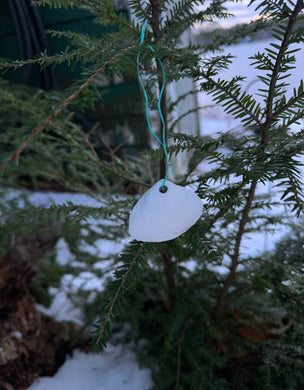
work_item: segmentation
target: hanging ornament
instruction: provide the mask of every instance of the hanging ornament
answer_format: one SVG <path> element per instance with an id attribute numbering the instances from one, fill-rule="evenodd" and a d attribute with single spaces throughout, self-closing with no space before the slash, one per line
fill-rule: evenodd
<path id="1" fill-rule="evenodd" d="M 146 91 L 139 72 L 139 52 L 137 58 L 137 70 L 138 78 L 144 94 L 145 102 L 147 124 L 150 131 L 163 148 L 166 162 L 166 173 L 165 178 L 160 180 L 147 191 L 137 203 L 131 212 L 129 220 L 129 232 L 132 237 L 140 241 L 153 242 L 160 242 L 174 239 L 185 232 L 197 222 L 202 212 L 202 201 L 195 193 L 181 186 L 174 184 L 167 180 L 169 167 L 169 161 L 166 144 L 165 122 L 161 110 L 161 100 L 165 85 L 165 72 L 161 61 L 158 57 L 157 60 L 162 70 L 163 82 L 159 95 L 158 104 L 158 109 L 162 125 L 162 140 L 160 140 L 151 128 L 148 112 L 148 99 Z M 144 37 L 147 21 L 145 21 L 142 30 L 140 44 L 144 44 Z M 154 49 L 149 45 L 146 46 L 154 53 Z"/>
<path id="2" fill-rule="evenodd" d="M 162 180 L 160 180 L 147 191 L 137 203 L 130 214 L 129 225 L 129 231 L 132 237 L 140 241 L 153 242 L 160 242 L 174 239 L 185 232 L 197 222 L 202 212 L 202 200 L 193 192 L 184 187 L 175 184 L 167 180 L 165 187 L 166 191 L 162 193 L 161 186 Z"/>

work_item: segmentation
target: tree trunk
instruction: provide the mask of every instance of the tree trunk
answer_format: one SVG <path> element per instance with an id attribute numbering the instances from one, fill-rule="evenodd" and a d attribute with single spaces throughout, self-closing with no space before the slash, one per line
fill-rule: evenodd
<path id="1" fill-rule="evenodd" d="M 69 325 L 56 323 L 36 310 L 34 297 L 30 295 L 28 287 L 39 268 L 39 260 L 43 255 L 55 242 L 55 229 L 51 231 L 46 231 L 37 236 L 22 237 L 15 240 L 9 253 L 4 257 L 0 259 L 0 390 L 23 389 L 27 387 L 40 375 L 52 375 L 63 362 L 66 353 L 71 351 L 70 334 Z"/>

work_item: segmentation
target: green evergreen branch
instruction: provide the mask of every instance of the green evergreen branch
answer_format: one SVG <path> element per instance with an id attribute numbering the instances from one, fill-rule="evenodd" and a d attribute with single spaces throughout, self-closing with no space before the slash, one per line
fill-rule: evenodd
<path id="1" fill-rule="evenodd" d="M 234 86 L 236 90 L 231 89 L 230 83 L 223 82 L 219 81 L 216 81 L 205 72 L 201 71 L 200 75 L 206 79 L 212 88 L 219 97 L 220 101 L 225 99 L 228 100 L 228 109 L 232 109 L 233 111 L 238 113 L 238 114 L 243 117 L 245 113 L 253 121 L 259 126 L 262 126 L 262 123 L 258 116 L 248 108 L 248 105 L 244 104 L 245 99 L 248 104 L 252 102 L 248 102 L 247 95 L 243 94 L 243 101 L 239 99 L 240 95 L 240 91 L 238 86 Z M 250 109 L 254 105 L 249 104 Z"/>
<path id="2" fill-rule="evenodd" d="M 20 98 L 13 93 L 7 88 L 1 87 L 0 92 L 0 96 L 3 105 L 8 102 L 14 105 L 20 109 L 21 111 L 27 115 L 29 114 L 35 117 L 40 120 L 43 120 L 44 118 L 32 103 L 32 101 L 28 102 L 22 98 Z M 53 124 L 54 128 L 59 129 L 57 125 Z M 38 96 L 39 98 L 39 94 L 34 94 Z"/>
<path id="3" fill-rule="evenodd" d="M 304 208 L 303 201 L 301 201 L 300 194 L 297 188 L 297 186 L 294 179 L 293 178 L 291 173 L 287 166 L 286 167 L 286 171 L 291 187 L 292 193 L 293 191 L 295 201 L 299 211 L 298 214 L 299 217 L 299 212 L 303 212 L 304 210 Z M 285 194 L 283 196 L 286 194 L 286 191 Z"/>
<path id="4" fill-rule="evenodd" d="M 193 322 L 195 316 L 193 316 L 189 318 L 186 323 L 179 339 L 178 340 L 177 362 L 177 368 L 176 377 L 175 390 L 177 390 L 179 389 L 179 385 L 181 366 L 181 347 L 185 337 L 186 332 Z"/>
<path id="5" fill-rule="evenodd" d="M 0 228 L 6 227 L 15 232 L 20 229 L 24 228 L 27 226 L 39 225 L 42 221 L 48 221 L 55 220 L 60 221 L 64 220 L 72 224 L 76 224 L 80 221 L 83 221 L 90 217 L 98 218 L 102 216 L 108 218 L 114 216 L 124 224 L 125 224 L 125 219 L 116 211 L 122 206 L 126 207 L 123 202 L 106 202 L 103 198 L 101 207 L 86 206 L 72 203 L 73 202 L 68 202 L 58 205 L 52 205 L 48 208 L 32 206 L 25 209 L 18 209 L 13 212 L 13 219 L 11 210 L 6 210 L 7 214 L 2 213 L 3 223 L 0 223 Z M 129 200 L 125 203 L 130 204 Z"/>
<path id="6" fill-rule="evenodd" d="M 260 13 L 260 15 L 265 15 L 269 14 L 272 18 L 276 17 L 280 20 L 283 18 L 288 18 L 290 15 L 291 11 L 288 7 L 285 1 L 280 1 L 278 2 L 274 0 L 265 0 L 259 3 L 256 9 L 257 10 L 263 7 L 264 7 Z M 253 4 L 257 0 L 251 0 L 249 4 L 249 6 Z M 291 3 L 293 5 L 294 5 L 292 1 Z"/>
<path id="7" fill-rule="evenodd" d="M 294 106 L 295 106 L 300 102 L 304 100 L 304 91 L 302 92 L 296 96 L 295 96 L 288 101 L 284 106 L 280 107 L 277 111 L 273 113 L 273 120 L 276 120 L 279 116 L 283 114 Z M 298 119 L 303 116 L 302 110 L 301 113 Z"/>
<path id="8" fill-rule="evenodd" d="M 85 6 L 89 8 L 92 13 L 97 15 L 97 22 L 103 25 L 111 24 L 125 27 L 129 31 L 136 34 L 136 36 L 139 36 L 139 31 L 124 15 L 119 13 L 120 12 L 115 12 L 114 5 L 112 0 L 93 1 L 87 0 L 77 0 L 73 2 L 73 6 Z"/>
<path id="9" fill-rule="evenodd" d="M 168 15 L 164 25 L 161 31 L 161 38 L 167 34 L 166 38 L 170 38 L 170 33 L 173 39 L 177 38 L 172 36 L 174 32 L 178 32 L 179 36 L 188 28 L 196 22 L 212 22 L 216 17 L 221 18 L 227 18 L 231 16 L 222 5 L 224 2 L 220 0 L 215 0 L 211 2 L 206 9 L 202 11 L 196 12 L 193 1 L 185 0 L 181 0 L 176 3 L 174 3 L 173 8 L 170 12 L 170 18 Z M 204 4 L 204 0 L 197 3 Z"/>
<path id="10" fill-rule="evenodd" d="M 178 19 L 189 7 L 191 11 L 193 8 L 193 1 L 191 0 L 182 0 L 177 4 L 175 5 L 174 9 L 174 13 L 171 14 L 171 16 L 170 20 L 167 20 L 167 21 L 160 33 L 160 39 L 165 34 L 167 30 L 171 28 L 171 26 L 177 18 Z"/>
<path id="11" fill-rule="evenodd" d="M 31 0 L 31 4 L 34 6 L 42 6 L 49 5 L 50 7 L 52 6 L 60 8 L 63 7 L 67 8 L 68 7 L 72 7 L 81 1 L 81 0 L 39 0 Z"/>
<path id="12" fill-rule="evenodd" d="M 211 221 L 208 222 L 207 229 L 205 230 L 209 231 L 219 219 L 225 215 L 225 214 L 231 207 L 234 203 L 237 196 L 246 185 L 245 181 L 239 184 L 239 185 L 235 190 L 234 194 L 229 200 L 211 220 Z"/>
<path id="13" fill-rule="evenodd" d="M 209 32 L 204 31 L 198 34 L 202 41 L 211 39 L 211 43 L 205 43 L 202 45 L 204 52 L 218 52 L 223 45 L 228 46 L 238 43 L 243 38 L 250 36 L 254 36 L 254 34 L 264 29 L 264 30 L 271 27 L 273 23 L 267 20 L 263 19 L 257 19 L 259 20 L 254 20 L 249 23 L 238 24 L 234 27 L 227 29 L 216 29 Z"/>
<path id="14" fill-rule="evenodd" d="M 297 18 L 304 6 L 302 0 L 297 0 L 297 2 L 291 15 L 290 15 L 287 27 L 286 26 L 284 37 L 281 43 L 280 47 L 271 76 L 271 79 L 268 92 L 267 102 L 265 114 L 265 125 L 261 126 L 262 134 L 261 144 L 264 145 L 268 142 L 269 136 L 269 131 L 270 127 L 273 122 L 273 102 L 275 95 L 275 90 L 279 75 L 282 65 L 283 58 L 288 48 L 292 33 L 294 27 L 297 21 Z"/>
<path id="15" fill-rule="evenodd" d="M 194 232 L 196 236 L 201 243 L 205 249 L 207 253 L 210 253 L 210 248 L 208 246 L 200 236 L 196 229 L 193 227 L 192 229 Z"/>
<path id="16" fill-rule="evenodd" d="M 300 110 L 292 116 L 288 117 L 288 120 L 287 118 L 283 118 L 283 123 L 279 125 L 278 124 L 278 129 L 282 131 L 285 131 L 289 129 L 291 124 L 298 123 L 299 119 L 302 119 L 304 115 L 304 109 L 302 109 Z M 301 151 L 302 149 L 300 150 L 299 148 L 297 149 L 293 149 L 296 150 Z"/>
<path id="17" fill-rule="evenodd" d="M 146 13 L 146 12 L 143 7 L 141 3 L 141 0 L 136 0 L 136 3 L 139 9 L 140 10 L 143 17 L 143 18 L 147 19 L 151 24 L 152 21 L 152 17 Z"/>
<path id="18" fill-rule="evenodd" d="M 177 124 L 183 119 L 189 115 L 193 113 L 196 113 L 203 109 L 208 108 L 205 106 L 201 106 L 203 107 L 197 107 L 190 109 L 178 117 L 170 126 L 168 130 L 169 133 L 173 132 Z M 213 107 L 213 105 L 211 105 L 207 107 Z"/>
<path id="19" fill-rule="evenodd" d="M 234 247 L 234 252 L 231 258 L 231 264 L 229 268 L 229 273 L 224 283 L 223 287 L 217 300 L 215 304 L 212 312 L 212 316 L 214 319 L 218 319 L 222 316 L 225 305 L 228 292 L 234 281 L 236 276 L 236 272 L 239 265 L 240 246 L 245 231 L 245 227 L 248 220 L 249 215 L 254 197 L 257 184 L 257 181 L 253 181 L 251 185 L 248 195 L 245 207 L 244 207 L 235 240 Z"/>
<path id="20" fill-rule="evenodd" d="M 185 93 L 180 95 L 176 100 L 172 101 L 168 104 L 168 112 L 173 112 L 179 103 L 187 98 L 187 97 L 192 96 L 192 95 L 197 96 L 197 90 L 191 90 Z M 204 108 L 211 108 L 215 106 L 213 105 L 209 105 L 207 106 L 202 107 Z"/>
<path id="21" fill-rule="evenodd" d="M 168 148 L 168 152 L 172 155 L 176 155 L 181 152 L 186 151 L 192 151 L 194 150 L 199 152 L 202 154 L 207 153 L 211 153 L 209 154 L 215 153 L 217 148 L 223 146 L 223 139 L 219 138 L 220 139 L 211 139 L 206 142 L 199 137 L 193 136 L 183 133 L 172 133 L 169 138 L 173 138 L 176 143 L 175 145 L 170 145 Z"/>
<path id="22" fill-rule="evenodd" d="M 106 163 L 101 160 L 100 159 L 89 139 L 88 135 L 84 134 L 83 135 L 86 143 L 92 152 L 94 156 L 95 157 L 93 157 L 89 155 L 88 158 L 99 166 L 105 169 L 109 172 L 115 176 L 119 177 L 127 181 L 127 182 L 131 182 L 142 186 L 150 188 L 152 186 L 149 184 L 141 181 L 128 176 L 112 168 Z"/>
<path id="23" fill-rule="evenodd" d="M 288 298 L 295 302 L 296 304 L 302 306 L 300 307 L 304 308 L 304 300 L 301 299 L 297 296 L 287 292 L 288 291 L 284 291 L 284 292 L 278 289 L 278 291 L 280 294 L 288 296 Z"/>
<path id="24" fill-rule="evenodd" d="M 125 16 L 120 14 L 120 13 L 114 11 L 113 7 L 113 3 L 112 0 L 106 2 L 106 4 L 101 4 L 101 6 L 97 6 L 94 2 L 94 9 L 97 14 L 98 14 L 99 17 L 98 21 L 99 23 L 99 19 L 101 24 L 105 25 L 106 20 L 110 21 L 112 25 L 116 24 L 121 27 L 125 27 L 128 31 L 134 33 L 139 37 L 140 33 L 139 29 L 134 26 L 133 23 L 128 20 Z"/>
<path id="25" fill-rule="evenodd" d="M 53 64 L 57 65 L 65 61 L 72 64 L 75 60 L 79 60 L 91 54 L 95 54 L 99 52 L 99 50 L 91 50 L 93 51 L 88 50 L 80 51 L 69 52 L 58 54 L 51 56 L 46 55 L 45 53 L 41 53 L 41 56 L 32 59 L 22 60 L 16 60 L 12 62 L 0 62 L 0 71 L 4 73 L 10 70 L 14 71 L 20 69 L 26 65 L 31 64 L 39 64 L 42 68 L 49 65 Z"/>
<path id="26" fill-rule="evenodd" d="M 226 249 L 216 241 L 212 240 L 214 241 L 211 241 L 212 245 L 220 251 L 220 253 L 226 254 L 230 259 L 231 259 L 233 255 L 230 253 L 228 249 Z"/>
<path id="27" fill-rule="evenodd" d="M 103 338 L 105 329 L 109 322 L 113 314 L 113 310 L 116 302 L 122 290 L 125 286 L 126 280 L 130 273 L 135 262 L 142 253 L 145 245 L 144 241 L 143 243 L 141 243 L 139 248 L 137 252 L 133 258 L 129 263 L 129 265 L 126 271 L 120 279 L 120 283 L 116 291 L 114 296 L 109 305 L 109 308 L 105 318 L 102 324 L 99 328 L 99 334 L 96 341 L 96 345 L 100 343 L 101 339 Z"/>
<path id="28" fill-rule="evenodd" d="M 34 128 L 30 136 L 25 140 L 21 146 L 12 153 L 7 162 L 0 164 L 0 172 L 13 161 L 15 161 L 20 155 L 39 133 L 40 133 L 68 106 L 92 81 L 96 78 L 98 74 L 104 71 L 107 67 L 109 65 L 117 60 L 117 59 L 136 47 L 138 45 L 135 45 L 128 48 L 123 49 L 120 53 L 118 53 L 96 70 L 93 73 L 81 86 L 62 102 L 62 104 L 45 120 L 43 124 L 38 126 Z"/>
<path id="29" fill-rule="evenodd" d="M 161 256 L 164 266 L 164 270 L 168 287 L 169 299 L 167 306 L 168 306 L 168 310 L 171 311 L 174 306 L 176 298 L 176 285 L 174 277 L 173 270 L 175 265 L 170 255 L 164 248 L 164 244 L 162 244 L 162 246 L 159 252 Z"/>

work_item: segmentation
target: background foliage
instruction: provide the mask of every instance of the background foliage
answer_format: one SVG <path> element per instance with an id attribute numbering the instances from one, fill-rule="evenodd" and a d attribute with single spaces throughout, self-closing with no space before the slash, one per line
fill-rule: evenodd
<path id="1" fill-rule="evenodd" d="M 1 184 L 3 191 L 1 206 L 1 251 L 8 251 L 12 235 L 32 234 L 50 221 L 61 221 L 62 225 L 59 235 L 64 237 L 77 257 L 84 260 L 89 269 L 97 259 L 79 250 L 80 232 L 85 225 L 89 232 L 88 243 L 92 243 L 98 234 L 91 229 L 92 218 L 99 219 L 102 238 L 121 241 L 127 236 L 128 214 L 138 198 L 129 194 L 142 193 L 158 179 L 164 165 L 161 151 L 147 151 L 135 157 L 120 155 L 110 145 L 106 145 L 108 157 L 107 162 L 98 155 L 97 124 L 87 132 L 75 120 L 71 106 L 85 113 L 100 97 L 94 80 L 101 74 L 109 78 L 120 71 L 135 78 L 137 53 L 141 54 L 141 66 L 152 107 L 156 107 L 155 87 L 161 80 L 150 50 L 139 42 L 141 25 L 147 18 L 148 28 L 145 41 L 151 45 L 165 66 L 167 83 L 186 77 L 193 79 L 201 90 L 212 95 L 215 102 L 244 123 L 242 131 L 215 135 L 209 139 L 174 133 L 167 123 L 177 102 L 167 103 L 166 92 L 162 101 L 162 110 L 165 117 L 170 157 L 187 150 L 191 155 L 187 174 L 175 178 L 176 183 L 193 186 L 204 203 L 203 214 L 197 224 L 182 236 L 172 241 L 156 244 L 131 241 L 117 259 L 115 278 L 101 295 L 95 295 L 88 304 L 86 294 L 77 303 L 86 308 L 87 320 L 96 322 L 93 346 L 98 350 L 108 343 L 113 325 L 117 319 L 130 322 L 138 337 L 146 339 L 148 344 L 140 352 L 140 361 L 154 370 L 154 389 L 302 389 L 304 384 L 303 339 L 303 245 L 302 220 L 297 223 L 290 235 L 278 243 L 274 251 L 259 256 L 247 255 L 242 245 L 246 237 L 262 231 L 274 231 L 281 223 L 286 224 L 290 215 L 300 217 L 303 209 L 303 192 L 301 156 L 303 152 L 303 130 L 299 121 L 303 116 L 303 80 L 295 85 L 291 97 L 286 94 L 289 77 L 295 66 L 295 53 L 303 39 L 303 1 L 250 1 L 261 14 L 257 21 L 217 34 L 205 44 L 181 46 L 181 34 L 196 22 L 209 23 L 218 18 L 230 17 L 224 0 L 215 0 L 210 2 L 187 0 L 176 2 L 152 0 L 148 2 L 130 1 L 131 21 L 115 11 L 111 1 L 97 0 L 58 1 L 46 0 L 33 2 L 40 6 L 63 7 L 75 6 L 89 10 L 96 16 L 96 23 L 117 26 L 117 30 L 100 37 L 90 37 L 82 33 L 50 32 L 70 39 L 71 45 L 65 52 L 52 56 L 42 53 L 39 57 L 22 61 L 1 61 L 0 68 L 3 73 L 19 69 L 27 63 L 38 63 L 42 68 L 66 62 L 72 66 L 82 64 L 82 77 L 66 91 L 45 91 L 10 85 L 2 79 L 0 92 L 1 170 Z M 265 51 L 252 54 L 252 67 L 258 69 L 263 87 L 251 94 L 246 91 L 244 78 L 237 76 L 230 80 L 220 79 L 221 73 L 233 60 L 231 55 L 221 55 L 221 46 L 237 41 L 250 33 L 272 27 L 273 41 Z M 22 185 L 34 189 L 42 186 L 86 193 L 101 202 L 101 207 L 92 207 L 68 203 L 47 208 L 37 207 L 19 199 L 9 199 L 4 188 Z M 45 290 L 51 283 L 56 283 L 65 272 L 78 273 L 77 267 L 53 270 L 56 266 L 50 254 L 44 260 L 33 291 Z M 272 199 L 258 191 L 259 186 L 270 182 L 277 187 L 279 196 Z M 194 174 L 195 168 L 201 160 L 213 163 L 214 168 L 204 173 Z M 270 212 L 283 204 L 284 212 L 278 215 Z M 104 221 L 117 221 L 111 228 Z M 294 124 L 298 124 L 297 131 L 290 130 Z M 96 315 L 104 316 L 97 322 Z M 244 131 L 249 127 L 255 132 Z"/>

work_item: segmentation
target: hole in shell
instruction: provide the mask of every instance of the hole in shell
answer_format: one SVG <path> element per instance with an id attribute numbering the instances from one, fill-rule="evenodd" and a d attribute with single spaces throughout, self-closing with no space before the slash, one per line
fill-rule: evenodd
<path id="1" fill-rule="evenodd" d="M 165 186 L 161 186 L 159 189 L 160 192 L 162 193 L 166 193 L 168 189 L 168 187 L 164 185 Z"/>

